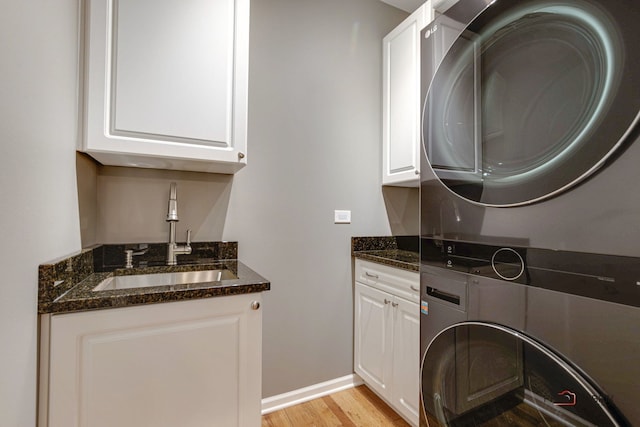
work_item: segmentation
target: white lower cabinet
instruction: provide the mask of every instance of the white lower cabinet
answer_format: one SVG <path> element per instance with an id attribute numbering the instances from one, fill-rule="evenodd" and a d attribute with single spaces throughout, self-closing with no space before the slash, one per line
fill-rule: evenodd
<path id="1" fill-rule="evenodd" d="M 355 372 L 361 376 L 366 383 L 379 394 L 385 396 L 389 395 L 390 379 L 392 367 L 390 354 L 392 350 L 392 325 L 391 310 L 387 302 L 392 296 L 386 293 L 356 282 L 355 289 Z"/>
<path id="2" fill-rule="evenodd" d="M 420 329 L 419 304 L 396 298 L 397 305 L 394 309 L 394 329 L 393 368 L 392 404 L 401 414 L 415 425 L 418 425 L 419 409 L 419 403 Z"/>
<path id="3" fill-rule="evenodd" d="M 414 425 L 418 426 L 419 390 L 419 305 L 418 300 L 419 274 L 363 261 L 356 259 L 354 358 L 355 371 L 364 381 L 371 388 L 409 422 Z M 367 277 L 367 284 L 357 281 L 358 277 Z"/>
<path id="4" fill-rule="evenodd" d="M 41 369 L 40 427 L 145 427 L 187 427 L 222 426 L 259 427 L 261 422 L 261 311 L 252 303 L 261 301 L 261 293 L 250 294 L 46 316 L 42 317 L 43 358 L 45 364 Z"/>

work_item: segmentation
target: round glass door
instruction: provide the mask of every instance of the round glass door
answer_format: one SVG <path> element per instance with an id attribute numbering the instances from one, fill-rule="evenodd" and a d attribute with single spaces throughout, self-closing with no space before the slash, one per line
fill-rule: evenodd
<path id="1" fill-rule="evenodd" d="M 423 84 L 428 87 L 423 108 L 423 144 L 429 162 L 436 175 L 449 189 L 470 201 L 490 206 L 515 206 L 536 202 L 564 191 L 595 172 L 625 141 L 638 120 L 640 104 L 639 90 L 640 50 L 633 47 L 640 38 L 640 4 L 619 0 L 596 3 L 586 0 L 543 1 L 525 0 L 517 2 L 502 0 L 481 4 L 482 10 L 468 24 L 455 13 L 479 6 L 477 0 L 463 0 L 423 31 L 423 70 L 437 70 L 430 76 L 423 76 Z"/>
<path id="2" fill-rule="evenodd" d="M 628 424 L 600 390 L 575 367 L 538 342 L 519 332 L 500 325 L 480 322 L 464 322 L 452 326 L 439 333 L 430 344 L 423 358 L 421 376 L 421 396 L 424 416 L 430 427 L 447 426 L 502 426 L 506 425 L 529 426 L 620 426 Z"/>

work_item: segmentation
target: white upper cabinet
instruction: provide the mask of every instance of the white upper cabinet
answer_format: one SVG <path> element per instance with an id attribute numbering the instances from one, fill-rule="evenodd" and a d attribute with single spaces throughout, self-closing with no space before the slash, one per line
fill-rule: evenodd
<path id="1" fill-rule="evenodd" d="M 431 2 L 427 1 L 383 39 L 383 168 L 382 185 L 419 186 L 420 149 L 420 32 L 433 18 Z"/>
<path id="2" fill-rule="evenodd" d="M 85 20 L 84 131 L 80 149 L 104 164 L 113 165 L 225 173 L 234 173 L 246 164 L 249 17 L 249 0 L 88 0 Z"/>

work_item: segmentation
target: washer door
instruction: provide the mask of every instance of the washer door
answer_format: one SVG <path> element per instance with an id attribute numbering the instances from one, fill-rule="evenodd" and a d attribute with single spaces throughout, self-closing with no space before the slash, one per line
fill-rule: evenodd
<path id="1" fill-rule="evenodd" d="M 617 0 L 596 3 L 589 0 L 498 0 L 494 1 L 462 0 L 422 31 L 423 106 L 422 131 L 424 148 L 431 167 L 440 180 L 453 192 L 473 202 L 489 206 L 515 206 L 536 202 L 560 193 L 581 181 L 597 170 L 628 138 L 637 121 L 640 108 L 640 50 L 637 46 L 640 35 L 640 2 Z"/>
<path id="2" fill-rule="evenodd" d="M 445 329 L 434 338 L 427 349 L 422 362 L 421 379 L 421 396 L 424 414 L 429 426 L 522 425 L 570 426 L 616 426 L 628 424 L 592 381 L 572 365 L 538 342 L 519 332 L 504 326 L 480 322 L 463 322 Z"/>

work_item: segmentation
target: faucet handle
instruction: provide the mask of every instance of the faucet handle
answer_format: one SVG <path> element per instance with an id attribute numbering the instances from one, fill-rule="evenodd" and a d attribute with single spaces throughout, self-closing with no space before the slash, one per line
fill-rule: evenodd
<path id="1" fill-rule="evenodd" d="M 186 245 L 189 246 L 190 246 L 191 242 L 191 229 L 188 229 L 187 232 Z"/>

